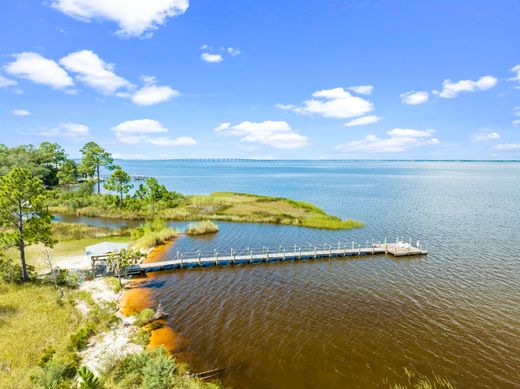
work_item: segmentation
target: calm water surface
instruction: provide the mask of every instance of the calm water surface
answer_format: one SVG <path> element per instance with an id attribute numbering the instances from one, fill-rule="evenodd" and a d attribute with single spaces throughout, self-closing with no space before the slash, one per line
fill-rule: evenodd
<path id="1" fill-rule="evenodd" d="M 362 242 L 404 236 L 427 243 L 430 254 L 426 257 L 399 260 L 384 256 L 229 267 L 216 269 L 193 269 L 160 274 L 151 280 L 152 296 L 170 312 L 169 322 L 179 335 L 178 353 L 195 371 L 233 366 L 224 377 L 225 383 L 236 388 L 350 388 L 386 387 L 385 380 L 394 382 L 406 366 L 428 375 L 433 373 L 448 377 L 459 387 L 520 387 L 520 163 L 338 162 L 121 162 L 130 173 L 156 176 L 171 189 L 186 193 L 209 193 L 213 191 L 237 191 L 288 197 L 311 202 L 336 215 L 366 221 L 366 228 L 352 231 L 325 231 L 284 226 L 220 223 L 221 231 L 213 237 L 199 238 L 182 237 L 164 252 L 164 259 L 173 256 L 176 251 L 209 250 L 313 243 Z"/>

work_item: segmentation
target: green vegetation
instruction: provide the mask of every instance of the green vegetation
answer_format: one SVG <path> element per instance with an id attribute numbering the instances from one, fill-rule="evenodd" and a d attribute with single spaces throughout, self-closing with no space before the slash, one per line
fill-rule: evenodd
<path id="1" fill-rule="evenodd" d="M 99 378 L 95 376 L 93 372 L 89 370 L 86 366 L 82 366 L 78 371 L 78 375 L 81 379 L 81 382 L 79 386 L 80 389 L 102 389 L 103 387 Z"/>
<path id="2" fill-rule="evenodd" d="M 145 222 L 143 225 L 132 230 L 132 239 L 134 240 L 133 247 L 140 250 L 145 250 L 164 244 L 178 235 L 178 231 L 168 226 L 164 220 L 160 219 L 154 219 L 154 220 Z"/>
<path id="3" fill-rule="evenodd" d="M 116 253 L 111 253 L 108 258 L 107 265 L 108 270 L 112 271 L 117 277 L 119 282 L 119 285 L 122 286 L 122 282 L 121 278 L 124 274 L 125 270 L 128 266 L 137 264 L 145 255 L 140 251 L 132 249 L 123 249 Z"/>
<path id="4" fill-rule="evenodd" d="M 42 243 L 48 247 L 53 245 L 51 226 L 51 217 L 46 207 L 46 196 L 43 183 L 38 177 L 34 177 L 30 170 L 15 166 L 6 176 L 0 178 L 0 228 L 0 240 L 5 248 L 16 247 L 19 251 L 20 256 L 22 281 L 27 281 L 29 277 L 26 262 L 25 248 L 31 244 Z"/>
<path id="5" fill-rule="evenodd" d="M 68 369 L 70 363 L 60 363 L 58 367 L 58 358 L 53 358 L 56 353 L 70 361 L 77 360 L 71 357 L 66 350 L 69 337 L 80 325 L 81 321 L 80 316 L 74 307 L 70 302 L 73 292 L 67 289 L 55 289 L 52 285 L 43 283 L 26 283 L 22 284 L 1 284 L 0 289 L 0 330 L 3 334 L 0 338 L 0 388 L 33 388 L 30 377 L 38 367 L 38 362 L 46 363 L 52 360 L 53 369 L 63 369 L 62 374 Z M 25 340 L 21 348 L 20 340 Z"/>
<path id="6" fill-rule="evenodd" d="M 11 171 L 13 167 L 23 167 L 31 171 L 32 175 L 41 179 L 45 186 L 49 188 L 54 187 L 60 184 L 59 172 L 67 164 L 66 170 L 70 170 L 71 166 L 76 166 L 75 162 L 67 158 L 65 151 L 61 146 L 55 143 L 43 142 L 37 147 L 30 145 L 21 145 L 16 147 L 10 148 L 0 143 L 0 176 L 4 176 Z M 73 176 L 71 181 L 75 182 L 77 178 Z"/>
<path id="7" fill-rule="evenodd" d="M 36 177 L 40 178 L 49 190 L 49 211 L 79 215 L 109 217 L 123 219 L 153 219 L 158 216 L 166 220 L 254 222 L 280 224 L 327 229 L 348 229 L 362 227 L 363 223 L 349 219 L 344 220 L 328 214 L 319 208 L 307 203 L 283 198 L 226 192 L 218 192 L 208 195 L 194 195 L 186 196 L 174 191 L 169 191 L 154 178 L 149 178 L 138 186 L 133 194 L 129 194 L 132 184 L 129 175 L 114 164 L 111 154 L 93 142 L 89 142 L 81 149 L 82 159 L 78 166 L 68 158 L 61 146 L 45 142 L 36 148 L 30 145 L 10 148 L 0 144 L 0 175 L 8 173 L 13 167 L 24 166 Z M 103 186 L 114 193 L 100 194 L 100 168 L 115 170 Z M 80 184 L 77 190 L 64 190 L 73 184 Z M 97 193 L 93 192 L 96 185 Z"/>
<path id="8" fill-rule="evenodd" d="M 135 320 L 134 324 L 137 326 L 141 327 L 148 323 L 153 319 L 155 312 L 152 308 L 148 308 L 144 309 L 135 315 Z"/>
<path id="9" fill-rule="evenodd" d="M 52 225 L 52 235 L 54 239 L 60 242 L 67 241 L 91 238 L 102 238 L 109 237 L 126 236 L 130 237 L 130 229 L 128 228 L 111 229 L 103 226 L 94 226 L 83 224 L 60 222 L 54 222 Z"/>
<path id="10" fill-rule="evenodd" d="M 184 196 L 174 192 L 168 192 L 167 198 L 152 204 L 135 196 L 127 196 L 122 207 L 119 200 L 110 194 L 83 196 L 76 192 L 59 193 L 52 200 L 50 209 L 55 212 L 88 216 L 109 217 L 127 219 L 143 219 L 152 218 L 159 213 L 163 219 L 180 221 L 191 220 L 203 220 L 281 224 L 324 229 L 349 229 L 362 227 L 363 223 L 349 219 L 344 220 L 326 213 L 318 207 L 308 203 L 283 198 L 228 192 L 218 192 L 208 195 L 198 195 Z"/>
<path id="11" fill-rule="evenodd" d="M 86 246 L 103 241 L 128 241 L 135 238 L 137 248 L 147 248 L 163 243 L 178 234 L 162 220 L 153 220 L 132 231 L 128 229 L 111 230 L 106 228 L 65 223 L 52 223 L 48 205 L 49 193 L 54 201 L 68 200 L 68 208 L 81 208 L 86 202 L 99 201 L 110 209 L 134 211 L 143 207 L 152 215 L 159 209 L 178 206 L 184 197 L 168 190 L 154 179 L 149 179 L 139 187 L 135 196 L 129 196 L 130 176 L 113 165 L 111 155 L 95 144 L 89 143 L 82 149 L 83 159 L 79 167 L 67 157 L 60 145 L 44 142 L 39 147 L 23 146 L 10 149 L 0 144 L 0 332 L 0 387 L 15 388 L 112 388 L 134 387 L 139 388 L 164 388 L 181 387 L 200 388 L 217 387 L 191 378 L 162 350 L 148 351 L 111 362 L 121 368 L 116 371 L 108 370 L 99 378 L 81 364 L 80 352 L 87 347 L 91 337 L 113 326 L 119 320 L 115 315 L 117 308 L 115 303 L 96 304 L 87 292 L 76 290 L 87 273 L 71 272 L 55 267 L 53 255 L 77 255 L 81 260 Z M 125 266 L 139 260 L 143 255 L 132 248 L 124 251 L 116 258 L 111 258 L 110 264 L 119 276 Z M 119 196 L 93 194 L 93 184 L 97 182 L 99 191 L 100 167 L 116 170 L 104 185 L 107 189 L 117 192 Z M 147 342 L 151 331 L 159 327 L 160 323 L 154 321 L 154 312 L 143 311 L 138 319 L 145 324 L 138 334 Z M 75 306 L 80 298 L 89 307 L 88 314 L 82 316 Z M 33 265 L 50 270 L 47 274 L 36 277 Z M 81 182 L 81 186 L 75 192 L 61 189 Z M 11 260 L 17 249 L 20 254 L 20 264 Z M 20 338 L 28 340 L 21 349 Z"/>
<path id="12" fill-rule="evenodd" d="M 117 167 L 113 164 L 113 159 L 110 153 L 109 153 L 97 144 L 93 142 L 87 142 L 80 151 L 82 155 L 82 161 L 78 168 L 79 173 L 85 176 L 86 178 L 91 180 L 96 178 L 97 186 L 97 193 L 100 194 L 100 168 L 103 167 L 109 170 L 112 170 Z"/>
<path id="13" fill-rule="evenodd" d="M 114 191 L 119 194 L 119 198 L 121 205 L 123 202 L 123 196 L 127 194 L 133 186 L 131 183 L 131 177 L 125 172 L 121 169 L 116 169 L 105 183 L 104 188 L 110 191 Z"/>
<path id="14" fill-rule="evenodd" d="M 219 231 L 219 226 L 211 221 L 201 221 L 203 222 L 190 223 L 187 228 L 186 227 L 185 233 L 189 235 L 201 235 L 206 234 L 215 233 Z"/>
<path id="15" fill-rule="evenodd" d="M 146 389 L 150 388 L 159 389 L 188 388 L 199 389 L 199 388 L 216 389 L 220 387 L 219 384 L 203 382 L 187 375 L 181 366 L 176 363 L 175 359 L 168 355 L 162 348 L 151 350 L 147 350 L 137 354 L 131 354 L 127 356 L 109 361 L 105 368 L 102 376 L 102 380 L 107 389 L 118 389 L 129 388 Z"/>
<path id="16" fill-rule="evenodd" d="M 73 383 L 80 372 L 79 370 L 81 358 L 79 352 L 86 348 L 90 338 L 96 334 L 105 331 L 114 325 L 119 320 L 115 315 L 116 309 L 116 305 L 112 303 L 95 304 L 88 294 L 64 289 L 69 296 L 67 304 L 73 305 L 77 299 L 83 298 L 90 308 L 88 315 L 76 322 L 75 328 L 67 333 L 60 335 L 63 337 L 61 347 L 52 346 L 44 349 L 37 367 L 30 370 L 33 387 L 44 388 L 65 388 L 74 387 Z M 83 369 L 83 374 L 87 373 Z"/>

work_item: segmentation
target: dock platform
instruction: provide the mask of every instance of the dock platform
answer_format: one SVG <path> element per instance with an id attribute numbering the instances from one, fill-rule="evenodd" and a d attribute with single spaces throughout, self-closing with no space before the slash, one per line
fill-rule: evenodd
<path id="1" fill-rule="evenodd" d="M 368 242 L 362 247 L 353 243 L 349 245 L 340 242 L 336 245 L 324 244 L 319 247 L 310 245 L 303 248 L 296 245 L 289 249 L 280 247 L 275 251 L 264 248 L 256 251 L 249 249 L 238 251 L 231 249 L 224 256 L 216 250 L 211 254 L 203 254 L 199 251 L 187 254 L 178 252 L 174 259 L 164 261 L 144 263 L 128 266 L 126 270 L 126 275 L 133 275 L 185 268 L 202 267 L 214 267 L 244 264 L 265 263 L 288 261 L 296 261 L 314 259 L 349 257 L 386 254 L 396 257 L 427 255 L 427 249 L 420 244 L 412 245 L 411 241 L 405 242 L 398 240 L 394 243 L 373 243 L 369 245 Z"/>

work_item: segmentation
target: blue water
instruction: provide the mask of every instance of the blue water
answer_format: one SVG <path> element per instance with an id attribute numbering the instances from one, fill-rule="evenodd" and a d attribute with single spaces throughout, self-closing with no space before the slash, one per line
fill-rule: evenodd
<path id="1" fill-rule="evenodd" d="M 220 223 L 220 233 L 206 238 L 182 237 L 164 252 L 164 259 L 182 251 L 240 248 L 330 242 L 363 242 L 404 236 L 428 244 L 428 257 L 402 260 L 379 256 L 355 260 L 338 260 L 181 271 L 161 274 L 162 287 L 154 289 L 153 295 L 171 314 L 169 322 L 179 334 L 183 358 L 199 370 L 238 364 L 244 368 L 231 371 L 223 378 L 226 384 L 242 388 L 385 387 L 384 380 L 397 381 L 404 367 L 410 367 L 424 374 L 436 373 L 448 377 L 459 387 L 520 387 L 520 163 L 474 162 L 388 162 L 256 161 L 244 162 L 146 161 L 121 161 L 122 167 L 130 173 L 155 176 L 170 189 L 189 194 L 234 191 L 286 197 L 312 202 L 332 214 L 364 221 L 367 227 L 349 231 L 327 231 L 284 226 Z"/>

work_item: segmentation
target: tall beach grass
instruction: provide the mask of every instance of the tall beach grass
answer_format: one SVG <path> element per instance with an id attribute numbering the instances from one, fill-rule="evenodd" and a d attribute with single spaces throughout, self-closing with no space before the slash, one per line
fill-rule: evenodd
<path id="1" fill-rule="evenodd" d="M 178 235 L 178 231 L 176 229 L 169 227 L 165 221 L 161 219 L 154 219 L 154 220 L 146 222 L 142 225 L 132 230 L 131 234 L 134 241 L 133 248 L 145 250 L 164 244 Z"/>
<path id="2" fill-rule="evenodd" d="M 207 220 L 208 221 L 205 221 L 190 223 L 184 232 L 188 235 L 202 235 L 206 234 L 215 233 L 219 231 L 219 229 L 218 225 L 211 221 Z"/>

